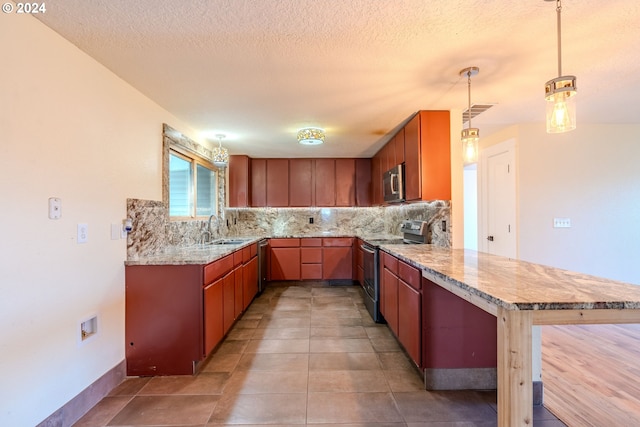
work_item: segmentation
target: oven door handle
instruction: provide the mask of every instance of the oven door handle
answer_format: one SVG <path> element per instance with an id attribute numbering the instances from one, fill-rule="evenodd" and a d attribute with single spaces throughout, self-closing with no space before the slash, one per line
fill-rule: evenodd
<path id="1" fill-rule="evenodd" d="M 359 246 L 365 251 L 371 254 L 374 254 L 375 256 L 375 250 L 373 250 L 366 246 L 362 244 Z"/>

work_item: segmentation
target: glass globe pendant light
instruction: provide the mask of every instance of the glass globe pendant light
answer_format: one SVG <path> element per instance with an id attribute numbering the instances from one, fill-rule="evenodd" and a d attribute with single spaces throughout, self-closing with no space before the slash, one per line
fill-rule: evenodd
<path id="1" fill-rule="evenodd" d="M 468 105 L 467 114 L 468 128 L 462 130 L 461 135 L 461 139 L 463 146 L 463 157 L 465 165 L 477 163 L 478 159 L 479 129 L 477 128 L 473 128 L 471 124 L 471 76 L 479 74 L 479 68 L 474 66 L 463 69 L 459 72 L 460 76 L 467 76 L 468 80 Z"/>
<path id="2" fill-rule="evenodd" d="M 221 145 L 223 140 L 227 135 L 221 134 L 217 134 L 215 135 L 219 142 L 219 146 L 212 149 L 212 161 L 215 166 L 223 168 L 228 165 L 229 157 L 228 150 Z"/>

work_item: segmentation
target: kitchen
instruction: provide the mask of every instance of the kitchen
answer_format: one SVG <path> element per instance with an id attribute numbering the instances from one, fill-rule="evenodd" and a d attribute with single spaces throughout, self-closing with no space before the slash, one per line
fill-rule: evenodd
<path id="1" fill-rule="evenodd" d="M 36 425 L 124 359 L 124 264 L 126 253 L 125 240 L 110 240 L 110 224 L 120 223 L 126 214 L 126 199 L 162 200 L 161 154 L 162 122 L 194 137 L 200 133 L 196 127 L 131 86 L 31 16 L 3 15 L 0 31 L 8 43 L 3 45 L 2 91 L 4 100 L 0 122 L 5 132 L 1 193 L 14 201 L 2 214 L 7 226 L 3 241 L 2 330 L 2 420 L 9 425 Z M 489 145 L 513 138 L 519 142 L 519 258 L 633 283 L 640 283 L 633 265 L 638 257 L 637 199 L 638 175 L 635 169 L 637 122 L 630 118 L 613 123 L 583 121 L 574 132 L 549 137 L 540 126 L 541 120 L 525 120 L 484 135 L 481 143 Z M 454 179 L 452 199 L 453 244 L 459 246 L 461 192 L 461 164 L 451 172 Z M 77 323 L 99 313 L 99 333 L 90 343 L 77 343 Z M 561 234 L 546 225 L 555 216 L 572 217 L 575 226 Z M 62 199 L 62 218 L 57 221 L 47 219 L 47 201 L 51 196 Z M 605 17 L 610 25 L 626 22 L 630 10 L 618 11 L 612 6 Z M 89 224 L 88 244 L 76 244 L 76 224 Z M 389 128 L 426 106 L 420 101 L 385 126 Z M 533 99 L 538 99 L 536 84 L 544 83 L 554 69 L 551 63 L 534 84 Z M 552 5 L 541 1 L 531 7 L 545 15 Z M 584 114 L 589 110 L 586 99 L 579 105 Z M 451 134 L 458 134 L 462 125 L 456 122 Z M 632 106 L 624 95 L 617 103 Z M 455 65 L 452 78 L 465 65 Z M 467 103 L 463 92 L 458 110 Z M 346 157 L 359 157 L 359 153 L 344 152 Z M 628 46 L 619 42 L 616 46 L 623 52 Z M 568 61 L 571 47 L 564 48 Z M 247 152 L 239 146 L 237 153 Z M 516 71 L 511 80 L 519 79 Z"/>

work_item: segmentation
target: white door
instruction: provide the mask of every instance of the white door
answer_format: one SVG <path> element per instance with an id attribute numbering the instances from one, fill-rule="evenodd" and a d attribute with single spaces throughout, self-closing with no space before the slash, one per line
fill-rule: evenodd
<path id="1" fill-rule="evenodd" d="M 478 169 L 481 186 L 481 190 L 479 206 L 480 210 L 479 238 L 478 247 L 482 251 L 497 255 L 513 258 L 517 258 L 516 211 L 516 186 L 515 141 L 512 140 L 489 147 L 481 152 Z"/>

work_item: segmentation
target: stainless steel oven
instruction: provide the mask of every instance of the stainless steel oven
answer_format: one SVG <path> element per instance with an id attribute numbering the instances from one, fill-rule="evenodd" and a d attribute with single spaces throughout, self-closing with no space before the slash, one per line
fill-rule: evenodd
<path id="1" fill-rule="evenodd" d="M 361 246 L 363 252 L 364 286 L 364 303 L 373 320 L 378 323 L 383 323 L 384 320 L 380 312 L 380 289 L 379 266 L 379 247 L 364 242 Z"/>

